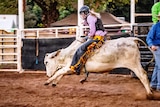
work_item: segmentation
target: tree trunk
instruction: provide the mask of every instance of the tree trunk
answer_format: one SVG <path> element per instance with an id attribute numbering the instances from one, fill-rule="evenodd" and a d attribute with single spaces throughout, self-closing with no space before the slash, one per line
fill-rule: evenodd
<path id="1" fill-rule="evenodd" d="M 43 13 L 42 18 L 43 27 L 50 27 L 51 23 L 53 23 L 58 20 L 59 16 L 59 11 L 57 9 L 58 2 L 56 1 L 52 2 L 48 5 L 42 0 L 34 0 L 34 2 L 36 2 L 38 6 L 42 9 L 42 15 Z"/>

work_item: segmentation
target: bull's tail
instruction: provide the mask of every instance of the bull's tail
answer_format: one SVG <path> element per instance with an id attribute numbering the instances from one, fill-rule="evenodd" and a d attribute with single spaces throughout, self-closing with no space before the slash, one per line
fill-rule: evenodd
<path id="1" fill-rule="evenodd" d="M 148 63 L 146 66 L 148 69 L 148 67 L 154 60 L 154 56 L 153 52 L 150 47 L 148 47 L 148 46 L 144 41 L 137 37 L 134 37 L 134 41 L 137 42 L 138 45 L 138 41 L 139 41 L 144 44 L 144 46 L 148 48 L 149 49 L 152 54 L 153 57 L 152 58 Z"/>
<path id="2" fill-rule="evenodd" d="M 150 51 L 151 52 L 153 57 L 152 58 L 149 62 L 150 62 L 150 63 L 154 61 L 154 56 L 153 52 L 149 46 L 148 48 L 148 46 L 144 41 L 139 38 L 136 37 L 136 40 L 139 41 L 145 45 L 145 47 L 147 47 Z"/>

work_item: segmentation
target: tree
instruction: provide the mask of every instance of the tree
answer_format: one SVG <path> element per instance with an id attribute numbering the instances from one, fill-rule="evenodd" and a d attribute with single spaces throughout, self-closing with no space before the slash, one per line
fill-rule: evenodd
<path id="1" fill-rule="evenodd" d="M 23 13 L 25 13 L 24 16 L 24 24 L 25 28 L 41 27 L 43 27 L 42 24 L 41 19 L 42 15 L 42 11 L 40 7 L 32 1 L 30 0 L 26 0 L 25 12 Z"/>
<path id="2" fill-rule="evenodd" d="M 130 6 L 129 2 L 125 3 L 118 2 L 114 1 L 116 2 L 109 2 L 107 5 L 106 11 L 107 11 L 113 14 L 118 17 L 125 17 L 126 20 L 129 21 L 130 10 Z"/>
<path id="3" fill-rule="evenodd" d="M 30 2 L 31 4 L 27 4 L 33 6 L 29 11 L 31 11 L 32 15 L 35 14 L 37 18 L 38 16 L 38 21 L 36 25 L 36 26 L 33 27 L 37 27 L 37 24 L 41 24 L 42 22 L 43 27 L 50 27 L 50 24 L 55 22 L 56 21 L 61 19 L 74 12 L 77 8 L 77 2 L 78 0 L 39 0 L 25 0 L 28 2 L 26 3 Z M 129 18 L 129 8 L 130 0 L 84 0 L 85 3 L 84 4 L 88 5 L 92 10 L 92 7 L 95 11 L 99 12 L 106 11 L 106 10 L 117 16 L 123 16 L 127 17 L 128 20 Z M 0 0 L 0 14 L 18 14 L 18 0 Z M 138 1 L 137 8 L 139 10 L 146 11 L 150 10 L 151 5 L 150 0 L 135 0 Z M 143 7 L 148 7 L 149 4 L 149 8 L 145 8 Z M 26 13 L 28 14 L 28 11 L 25 11 Z M 24 17 L 28 17 L 28 15 L 27 16 Z M 36 3 L 37 5 L 34 4 Z"/>
<path id="4" fill-rule="evenodd" d="M 105 10 L 110 10 L 111 11 L 112 10 L 113 11 L 115 7 L 113 5 L 110 7 L 108 7 L 110 3 L 111 4 L 115 4 L 122 7 L 123 6 L 127 5 L 125 4 L 130 4 L 130 0 L 85 0 L 85 4 L 87 4 L 92 10 L 92 7 L 95 11 L 100 12 L 101 12 Z"/>
<path id="5" fill-rule="evenodd" d="M 67 3 L 66 0 L 33 0 L 42 10 L 42 22 L 44 25 L 44 27 L 49 27 L 51 23 L 55 22 L 56 21 L 60 18 L 60 19 L 64 17 L 66 15 L 70 14 L 71 9 L 73 13 L 73 9 L 70 8 L 73 8 L 76 3 L 77 5 L 77 1 L 79 0 L 67 0 Z M 119 0 L 121 1 L 117 0 L 84 0 L 85 4 L 89 6 L 92 10 L 93 9 L 98 12 L 105 11 L 106 9 L 107 4 L 109 4 L 109 2 L 116 2 L 122 4 L 128 4 L 130 3 L 129 0 Z M 65 10 L 60 12 L 60 11 L 63 7 L 63 10 L 65 7 Z"/>
<path id="6" fill-rule="evenodd" d="M 35 27 L 38 19 L 35 14 L 34 14 L 32 10 L 34 8 L 30 5 L 27 5 L 26 8 L 25 14 L 24 17 L 25 15 L 24 20 L 25 20 L 24 23 L 24 27 L 27 28 L 31 28 Z"/>
<path id="7" fill-rule="evenodd" d="M 0 0 L 0 14 L 18 14 L 18 0 Z"/>
<path id="8" fill-rule="evenodd" d="M 136 13 L 151 13 L 151 9 L 153 4 L 154 4 L 154 0 L 148 0 L 150 1 L 146 0 L 141 1 L 139 0 L 137 4 L 136 5 Z M 152 17 L 152 16 L 145 17 L 141 16 L 137 17 L 136 18 L 136 22 L 152 22 L 152 19 L 151 21 Z M 143 8 L 143 7 L 147 7 L 148 8 Z"/>
<path id="9" fill-rule="evenodd" d="M 129 10 L 130 6 L 130 0 L 123 0 L 123 3 L 122 0 L 112 0 L 112 2 L 109 2 L 108 6 L 107 4 L 107 11 L 108 11 L 116 16 L 122 17 L 120 16 L 126 17 L 124 18 L 128 21 L 130 21 L 130 8 Z M 135 8 L 136 6 L 135 11 L 137 13 L 151 13 L 151 8 L 153 4 L 154 1 L 152 0 L 136 0 Z M 138 16 L 140 17 L 136 17 L 136 21 L 138 22 L 142 22 L 147 21 L 147 22 L 151 21 L 151 17 L 142 17 Z M 148 8 L 143 8 L 146 7 Z"/>
<path id="10" fill-rule="evenodd" d="M 52 23 L 58 20 L 60 14 L 58 8 L 61 6 L 69 7 L 72 3 L 73 2 L 75 1 L 73 0 L 67 0 L 67 2 L 64 0 L 33 0 L 42 10 L 42 16 L 43 14 L 42 18 L 42 22 L 44 26 L 45 27 L 49 27 L 51 23 Z"/>

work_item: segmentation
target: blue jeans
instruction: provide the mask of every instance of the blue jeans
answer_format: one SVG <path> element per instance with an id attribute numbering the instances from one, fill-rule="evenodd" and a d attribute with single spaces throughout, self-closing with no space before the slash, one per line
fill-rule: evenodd
<path id="1" fill-rule="evenodd" d="M 74 67 L 75 63 L 76 65 L 82 55 L 87 51 L 87 47 L 94 42 L 98 42 L 98 40 L 89 39 L 81 45 L 76 51 L 73 57 L 71 64 L 72 67 L 73 65 Z M 82 66 L 83 65 L 78 65 L 78 68 L 75 69 L 76 72 L 80 72 L 80 70 Z"/>
<path id="2" fill-rule="evenodd" d="M 160 45 L 156 51 L 154 51 L 155 63 L 155 65 L 151 80 L 150 85 L 152 88 L 156 88 L 156 89 L 160 90 Z"/>

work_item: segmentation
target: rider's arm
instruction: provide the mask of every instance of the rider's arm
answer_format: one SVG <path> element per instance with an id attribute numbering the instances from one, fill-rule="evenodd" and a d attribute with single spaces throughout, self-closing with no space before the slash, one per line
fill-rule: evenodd
<path id="1" fill-rule="evenodd" d="M 89 24 L 89 30 L 90 28 L 88 35 L 89 37 L 93 37 L 95 35 L 96 29 L 95 22 L 96 24 L 97 18 L 96 17 L 89 15 L 87 18 L 88 26 Z"/>

